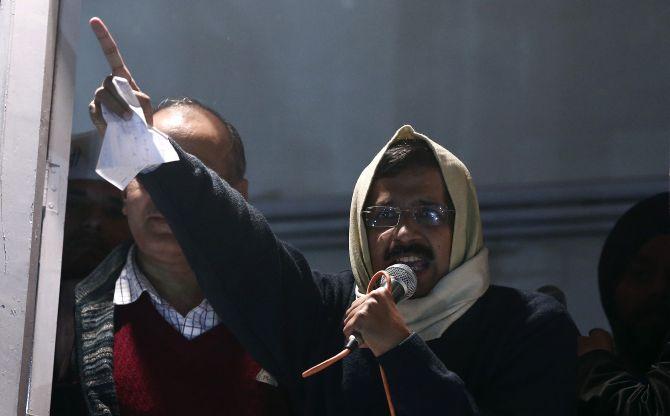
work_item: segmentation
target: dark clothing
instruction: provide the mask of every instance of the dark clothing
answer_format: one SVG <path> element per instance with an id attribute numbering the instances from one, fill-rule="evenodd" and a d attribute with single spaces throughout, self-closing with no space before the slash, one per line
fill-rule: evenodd
<path id="1" fill-rule="evenodd" d="M 601 254 L 598 267 L 598 273 L 601 302 L 612 327 L 616 328 L 619 324 L 615 311 L 614 292 L 617 284 L 623 272 L 629 268 L 631 262 L 640 249 L 648 242 L 658 236 L 670 234 L 670 196 L 668 192 L 664 192 L 641 201 L 637 203 L 632 207 L 618 220 L 606 239 Z M 650 357 L 651 361 L 657 357 Z"/>
<path id="2" fill-rule="evenodd" d="M 276 387 L 257 381 L 256 377 L 261 369 L 225 327 L 220 324 L 189 341 L 177 331 L 158 313 L 146 292 L 136 302 L 116 307 L 113 372 L 121 415 L 163 416 L 168 415 L 226 415 L 253 416 L 283 414 L 275 400 Z"/>
<path id="3" fill-rule="evenodd" d="M 79 381 L 87 410 L 90 415 L 119 415 L 118 402 L 116 396 L 113 375 L 114 313 L 113 295 L 116 280 L 125 263 L 130 244 L 129 242 L 118 247 L 85 279 L 75 287 L 75 334 L 76 364 L 79 374 Z"/>
<path id="4" fill-rule="evenodd" d="M 355 415 L 388 414 L 377 366 L 378 361 L 386 369 L 397 415 L 453 414 L 458 415 L 481 414 L 540 415 L 571 415 L 574 407 L 575 345 L 577 331 L 563 307 L 544 295 L 528 294 L 512 289 L 493 286 L 439 339 L 426 343 L 415 334 L 376 360 L 369 350 L 359 350 L 324 372 L 305 380 L 299 377 L 303 370 L 339 352 L 343 346 L 342 321 L 345 311 L 353 299 L 354 278 L 350 271 L 332 275 L 312 272 L 301 253 L 277 240 L 263 217 L 223 180 L 173 143 L 179 154 L 180 161 L 162 165 L 152 172 L 139 175 L 138 179 L 150 193 L 155 204 L 167 219 L 199 281 L 201 287 L 220 317 L 257 361 L 275 376 L 308 415 Z"/>
<path id="5" fill-rule="evenodd" d="M 579 415 L 653 416 L 661 416 L 670 415 L 670 339 L 665 344 L 663 351 L 658 360 L 647 373 L 639 377 L 628 372 L 620 359 L 611 353 L 603 350 L 592 351 L 579 358 L 578 389 L 580 400 Z"/>
<path id="6" fill-rule="evenodd" d="M 170 378 L 176 374 L 167 369 L 163 372 L 148 370 L 152 364 L 179 365 L 185 371 L 212 371 L 211 377 L 219 377 L 218 381 L 206 387 L 210 393 L 216 387 L 220 387 L 216 397 L 220 399 L 240 394 L 239 388 L 250 383 L 260 383 L 244 375 L 238 380 L 227 380 L 228 376 L 236 372 L 234 367 L 250 358 L 240 359 L 240 344 L 220 325 L 190 341 L 183 338 L 162 318 L 144 295 L 136 303 L 115 307 L 113 300 L 116 281 L 126 261 L 130 244 L 123 244 L 117 248 L 84 280 L 75 288 L 75 335 L 76 361 L 83 398 L 89 415 L 119 415 L 122 408 L 126 411 L 137 410 L 121 406 L 117 392 L 117 377 L 124 377 L 124 382 L 137 383 L 129 390 L 127 385 L 121 393 L 128 403 L 137 404 L 136 397 L 129 399 L 129 391 L 141 392 L 143 388 L 163 375 L 172 388 L 184 381 Z M 273 386 L 258 386 L 262 391 L 256 399 L 267 399 L 269 403 L 255 403 L 252 407 L 264 409 L 263 405 L 280 405 L 261 414 L 287 414 L 284 394 Z M 184 414 L 184 408 L 189 408 L 193 414 L 198 413 L 197 401 L 203 398 L 194 394 L 178 396 L 179 405 L 169 406 L 164 414 Z M 226 346 L 221 346 L 221 339 L 216 340 L 219 345 L 201 345 L 212 335 L 217 336 L 214 331 L 225 331 L 229 338 Z M 166 389 L 150 398 L 157 398 L 166 402 L 152 403 L 160 408 L 174 398 Z M 149 312 L 138 314 L 131 313 L 141 305 L 143 297 Z M 202 356 L 189 357 L 188 351 L 201 355 L 205 353 L 213 354 L 215 350 L 217 355 L 204 361 Z M 235 389 L 226 389 L 221 386 L 222 379 L 238 385 Z M 156 339 L 155 345 L 147 346 L 149 333 L 162 339 Z M 155 324 L 148 329 L 146 320 L 153 317 Z M 119 359 L 123 361 L 121 369 L 114 367 Z M 129 333 L 130 328 L 139 328 L 139 332 Z M 143 352 L 147 355 L 146 359 L 138 359 Z M 150 350 L 156 351 L 153 357 L 148 354 Z M 123 347 L 125 351 L 117 351 L 118 347 Z M 245 414 L 233 410 L 234 414 Z M 220 369 L 226 367 L 226 374 Z M 143 404 L 152 405 L 147 400 Z M 202 414 L 217 414 L 206 412 Z"/>
<path id="7" fill-rule="evenodd" d="M 81 387 L 79 383 L 75 381 L 70 381 L 64 382 L 54 381 L 52 388 L 50 415 L 55 416 L 74 416 L 87 415 L 87 409 L 82 396 Z"/>
<path id="8" fill-rule="evenodd" d="M 601 303 L 609 321 L 618 354 L 625 359 L 629 367 L 627 370 L 640 374 L 646 372 L 659 356 L 666 334 L 670 332 L 670 270 L 665 270 L 663 288 L 652 278 L 654 259 L 638 258 L 639 251 L 648 243 L 658 237 L 670 235 L 670 193 L 664 192 L 638 202 L 619 218 L 604 243 L 599 263 L 598 274 Z M 645 287 L 646 299 L 635 302 L 637 305 L 627 314 L 659 318 L 659 323 L 653 326 L 643 325 L 619 315 L 615 299 L 615 291 L 626 275 L 630 275 L 632 271 L 637 277 L 636 286 Z M 657 255 L 667 259 L 668 252 Z"/>
<path id="9" fill-rule="evenodd" d="M 645 245 L 659 237 L 670 235 L 670 210 L 668 191 L 638 202 L 619 219 L 605 241 L 601 255 L 598 272 L 601 301 L 611 326 L 616 347 L 616 354 L 601 350 L 592 351 L 579 357 L 577 377 L 579 414 L 583 416 L 637 416 L 670 415 L 670 340 L 667 335 L 670 327 L 670 276 L 666 265 L 664 276 L 656 276 L 669 253 L 639 256 Z M 615 294 L 626 279 L 635 281 L 640 293 L 646 293 L 646 298 L 635 298 L 636 294 L 620 289 L 620 291 L 635 300 L 633 309 L 629 304 L 628 316 L 622 316 Z M 645 325 L 645 320 L 654 316 L 662 318 L 653 326 Z"/>

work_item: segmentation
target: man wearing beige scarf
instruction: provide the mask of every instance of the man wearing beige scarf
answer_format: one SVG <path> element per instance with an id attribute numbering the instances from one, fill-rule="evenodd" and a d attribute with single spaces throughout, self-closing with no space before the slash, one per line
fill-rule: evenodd
<path id="1" fill-rule="evenodd" d="M 397 309 L 407 327 L 388 328 L 389 347 L 395 346 L 392 334 L 395 328 L 399 337 L 410 329 L 426 341 L 440 338 L 447 328 L 468 310 L 489 287 L 487 251 L 484 247 L 477 198 L 468 170 L 454 155 L 425 136 L 415 132 L 411 126 L 407 125 L 399 129 L 391 140 L 377 155 L 360 176 L 355 187 L 351 204 L 349 236 L 350 260 L 357 285 L 357 300 L 349 312 L 345 332 L 366 332 L 367 313 L 374 310 L 376 303 L 373 299 L 385 295 L 381 290 L 367 297 L 363 295 L 373 273 L 395 263 L 405 263 L 412 267 L 418 278 L 417 292 L 413 298 L 399 304 Z M 366 341 L 376 355 L 382 355 L 389 348 L 376 350 L 375 339 L 368 336 Z M 397 217 L 396 223 L 381 223 L 374 217 Z M 382 320 L 370 324 L 380 332 L 378 327 L 395 320 Z M 396 310 L 392 309 L 379 315 L 388 315 Z M 403 216 L 401 212 L 411 212 L 416 218 L 411 215 Z M 422 222 L 423 215 L 427 217 L 427 223 Z"/>

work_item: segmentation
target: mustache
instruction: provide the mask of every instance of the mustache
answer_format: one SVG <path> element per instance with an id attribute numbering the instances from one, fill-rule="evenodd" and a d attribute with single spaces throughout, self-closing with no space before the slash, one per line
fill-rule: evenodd
<path id="1" fill-rule="evenodd" d="M 397 246 L 390 250 L 386 252 L 384 258 L 387 262 L 395 258 L 404 255 L 416 255 L 427 258 L 429 260 L 434 260 L 434 254 L 432 250 L 428 247 L 423 245 L 417 244 L 410 244 L 412 245 L 401 246 Z"/>

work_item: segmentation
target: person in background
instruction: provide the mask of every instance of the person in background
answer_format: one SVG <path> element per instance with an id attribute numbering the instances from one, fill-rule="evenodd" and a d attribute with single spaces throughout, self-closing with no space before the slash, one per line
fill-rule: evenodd
<path id="1" fill-rule="evenodd" d="M 70 168 L 68 176 L 68 188 L 65 217 L 63 251 L 62 274 L 65 279 L 80 280 L 87 276 L 109 253 L 116 246 L 130 237 L 127 221 L 122 212 L 122 192 L 101 178 L 95 171 L 98 155 L 102 142 L 96 130 L 73 135 L 70 153 Z"/>
<path id="2" fill-rule="evenodd" d="M 617 222 L 607 238 L 601 254 L 598 270 L 601 301 L 612 329 L 613 336 L 603 329 L 593 329 L 588 336 L 579 337 L 578 384 L 579 415 L 635 416 L 670 415 L 670 212 L 669 193 L 665 192 L 639 202 L 625 213 Z"/>
<path id="3" fill-rule="evenodd" d="M 79 394 L 79 385 L 76 381 L 77 377 L 70 364 L 74 350 L 72 341 L 74 336 L 74 287 L 83 279 L 118 245 L 131 238 L 126 218 L 122 213 L 122 192 L 94 173 L 101 142 L 97 131 L 94 130 L 74 135 L 71 142 L 68 179 L 68 189 L 64 225 L 63 249 L 57 332 L 55 346 L 53 391 L 52 398 L 52 409 L 61 414 L 71 413 L 76 402 L 69 399 Z"/>

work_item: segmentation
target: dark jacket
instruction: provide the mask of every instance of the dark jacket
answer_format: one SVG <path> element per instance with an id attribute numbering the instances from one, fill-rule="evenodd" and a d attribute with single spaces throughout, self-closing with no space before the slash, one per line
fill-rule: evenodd
<path id="1" fill-rule="evenodd" d="M 343 347 L 342 322 L 344 312 L 353 298 L 354 281 L 350 270 L 335 275 L 313 272 L 301 254 L 275 237 L 264 218 L 224 181 L 195 158 L 185 153 L 174 142 L 181 161 L 166 164 L 138 177 L 170 224 L 205 294 L 226 324 L 257 361 L 289 389 L 294 401 L 309 415 L 355 415 L 388 414 L 376 363 L 386 368 L 397 415 L 453 414 L 568 415 L 573 414 L 576 329 L 564 309 L 549 297 L 494 286 L 437 340 L 425 342 L 415 334 L 376 360 L 368 350 L 359 350 L 324 372 L 306 380 L 301 379 L 300 372 L 340 351 Z"/>
<path id="2" fill-rule="evenodd" d="M 89 415 L 119 415 L 119 406 L 117 401 L 113 373 L 114 321 L 114 305 L 113 300 L 115 283 L 125 264 L 130 243 L 124 243 L 113 251 L 89 276 L 77 285 L 75 289 L 75 337 L 76 361 L 82 393 Z"/>
<path id="3" fill-rule="evenodd" d="M 71 376 L 66 380 L 56 382 L 53 389 L 51 409 L 51 414 L 72 416 L 77 415 L 102 415 L 119 414 L 113 378 L 114 311 L 113 298 L 115 283 L 126 261 L 127 254 L 132 242 L 129 241 L 118 246 L 91 273 L 88 277 L 80 282 L 74 289 L 74 337 L 63 341 L 72 346 L 74 352 L 68 365 Z"/>
<path id="4" fill-rule="evenodd" d="M 608 351 L 598 350 L 590 352 L 579 358 L 578 382 L 580 402 L 580 414 L 586 415 L 639 416 L 661 416 L 670 415 L 670 339 L 664 345 L 663 351 L 658 359 L 645 374 L 637 376 L 632 374 L 625 366 L 620 358 Z"/>

